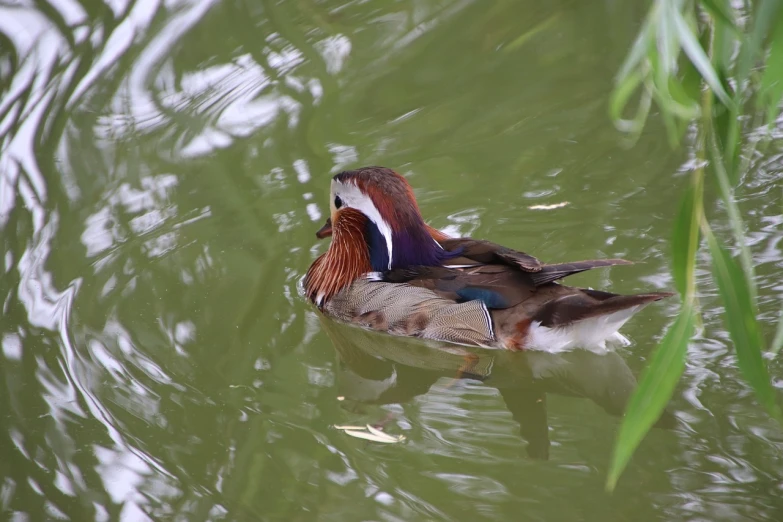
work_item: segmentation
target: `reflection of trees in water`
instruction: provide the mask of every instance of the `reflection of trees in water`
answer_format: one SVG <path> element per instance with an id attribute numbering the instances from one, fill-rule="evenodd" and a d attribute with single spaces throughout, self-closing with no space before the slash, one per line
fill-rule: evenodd
<path id="1" fill-rule="evenodd" d="M 99 75 L 91 75 L 102 63 L 101 54 L 142 49 L 150 39 L 142 37 L 126 48 L 115 40 L 135 16 L 101 17 L 99 12 L 85 25 L 69 28 L 86 20 L 61 19 L 55 10 L 39 13 L 32 9 L 3 7 L 3 37 L 3 95 L 0 104 L 0 145 L 2 149 L 2 232 L 6 275 L 1 282 L 5 303 L 2 326 L 4 353 L 2 401 L 4 405 L 3 456 L 3 510 L 25 512 L 36 521 L 66 515 L 74 520 L 117 519 L 120 512 L 129 517 L 158 494 L 175 498 L 174 477 L 164 472 L 133 435 L 141 421 L 161 420 L 157 398 L 147 383 L 166 376 L 148 354 L 134 348 L 129 336 L 117 330 L 106 295 L 118 300 L 120 290 L 132 292 L 131 280 L 138 277 L 139 261 L 165 254 L 165 235 L 143 236 L 159 222 L 176 219 L 176 206 L 161 205 L 174 176 L 143 175 L 115 143 L 101 139 L 95 100 L 108 95 L 128 73 L 131 62 L 112 64 Z M 110 320 L 101 326 L 114 345 L 103 346 L 86 323 L 69 330 L 82 305 L 88 311 L 92 307 Z M 110 288 L 89 276 L 92 272 L 106 275 Z M 94 213 L 95 190 L 105 194 Z M 139 244 L 138 252 L 124 246 L 134 240 Z M 83 236 L 86 251 L 73 239 Z M 95 88 L 85 87 L 93 78 Z M 101 219 L 113 225 L 101 226 Z"/>
<path id="2" fill-rule="evenodd" d="M 218 518 L 231 505 L 250 513 L 292 516 L 301 508 L 289 499 L 297 498 L 313 513 L 329 508 L 337 494 L 306 473 L 355 473 L 347 459 L 311 443 L 307 424 L 322 414 L 315 405 L 333 377 L 328 352 L 303 351 L 317 327 L 295 307 L 297 272 L 311 260 L 309 226 L 322 218 L 325 174 L 350 163 L 383 157 L 404 164 L 410 151 L 442 148 L 444 127 L 455 133 L 453 143 L 480 142 L 491 148 L 498 126 L 510 128 L 520 119 L 513 95 L 501 90 L 470 90 L 442 104 L 432 86 L 433 74 L 460 90 L 466 70 L 479 70 L 491 85 L 496 74 L 513 74 L 528 82 L 524 69 L 495 71 L 467 62 L 462 69 L 435 62 L 424 50 L 435 41 L 494 47 L 520 38 L 518 19 L 498 6 L 487 13 L 476 3 L 409 2 L 378 6 L 304 2 L 74 4 L 69 11 L 0 6 L 0 222 L 6 274 L 0 282 L 5 304 L 1 329 L 5 358 L 0 408 L 6 412 L 1 444 L 4 509 L 25 511 L 35 520 L 54 517 L 59 512 L 78 520 L 110 518 L 144 509 L 157 517 L 175 515 Z M 554 14 L 575 30 L 560 32 L 562 38 L 579 38 L 583 14 L 565 7 Z M 485 106 L 488 92 L 500 101 L 484 121 L 464 108 Z M 290 305 L 284 310 L 267 298 L 269 292 L 284 293 Z M 397 75 L 406 77 L 404 96 L 389 87 Z M 617 11 L 613 17 L 635 19 L 633 11 Z M 271 372 L 292 376 L 289 383 L 273 379 Z M 399 117 L 421 107 L 422 118 Z M 227 444 L 216 453 L 215 439 Z"/>

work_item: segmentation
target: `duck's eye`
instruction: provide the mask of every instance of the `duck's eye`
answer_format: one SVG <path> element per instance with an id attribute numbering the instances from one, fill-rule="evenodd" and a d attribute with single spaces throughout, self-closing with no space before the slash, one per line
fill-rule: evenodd
<path id="1" fill-rule="evenodd" d="M 334 203 L 336 209 L 338 209 L 342 207 L 343 203 L 340 197 L 339 196 L 335 196 Z"/>

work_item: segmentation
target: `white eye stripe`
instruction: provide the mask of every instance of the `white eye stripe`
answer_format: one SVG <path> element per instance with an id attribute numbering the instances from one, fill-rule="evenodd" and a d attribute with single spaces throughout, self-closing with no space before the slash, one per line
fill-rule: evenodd
<path id="1" fill-rule="evenodd" d="M 384 238 L 386 243 L 388 254 L 388 268 L 391 269 L 392 265 L 393 250 L 392 233 L 391 227 L 383 218 L 369 196 L 363 193 L 353 180 L 343 183 L 334 179 L 332 182 L 332 205 L 334 205 L 334 197 L 339 196 L 343 203 L 342 208 L 349 207 L 357 209 L 367 216 L 377 227 Z"/>

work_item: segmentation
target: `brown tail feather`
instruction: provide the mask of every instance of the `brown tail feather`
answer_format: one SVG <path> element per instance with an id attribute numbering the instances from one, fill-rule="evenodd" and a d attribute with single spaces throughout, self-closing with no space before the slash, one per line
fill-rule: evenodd
<path id="1" fill-rule="evenodd" d="M 633 263 L 623 259 L 604 259 L 600 260 L 589 260 L 556 264 L 544 265 L 540 271 L 530 274 L 535 286 L 539 286 L 568 276 L 595 268 L 619 265 L 628 265 Z"/>
<path id="2" fill-rule="evenodd" d="M 581 292 L 564 296 L 548 302 L 536 315 L 534 320 L 540 321 L 541 325 L 548 327 L 562 326 L 585 319 L 609 314 L 635 306 L 648 304 L 673 295 L 673 293 L 661 292 L 631 295 L 619 295 L 586 290 Z"/>

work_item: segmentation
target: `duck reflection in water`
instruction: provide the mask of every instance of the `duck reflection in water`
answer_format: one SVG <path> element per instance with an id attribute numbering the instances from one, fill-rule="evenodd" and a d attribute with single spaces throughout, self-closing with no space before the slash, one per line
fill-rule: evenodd
<path id="1" fill-rule="evenodd" d="M 539 351 L 515 352 L 485 350 L 451 344 L 388 336 L 330 320 L 319 314 L 322 325 L 335 346 L 339 360 L 338 392 L 344 399 L 344 408 L 355 410 L 363 405 L 405 404 L 427 393 L 440 378 L 452 379 L 451 385 L 460 379 L 474 379 L 497 389 L 527 443 L 526 452 L 531 459 L 548 460 L 550 447 L 546 397 L 548 393 L 591 400 L 613 416 L 622 416 L 628 400 L 636 385 L 636 379 L 622 357 L 614 351 L 600 354 L 580 349 L 559 353 Z M 675 420 L 671 412 L 665 410 L 655 427 L 668 429 L 674 426 Z M 470 359 L 470 370 L 466 372 L 465 359 Z"/>

